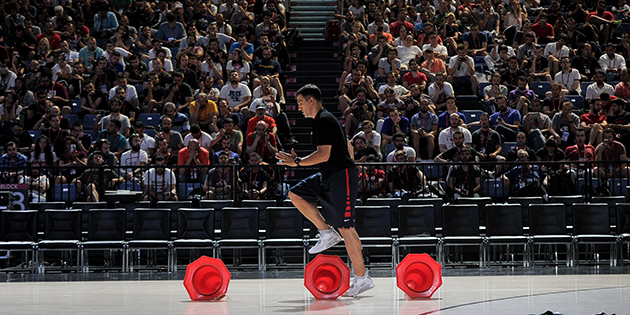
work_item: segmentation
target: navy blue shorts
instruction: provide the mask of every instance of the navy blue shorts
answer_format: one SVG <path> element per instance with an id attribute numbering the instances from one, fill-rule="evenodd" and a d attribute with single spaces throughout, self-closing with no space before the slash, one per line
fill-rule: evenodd
<path id="1" fill-rule="evenodd" d="M 321 173 L 314 174 L 303 180 L 291 188 L 291 192 L 310 202 L 319 203 L 322 207 L 321 212 L 328 225 L 337 228 L 349 228 L 355 226 L 355 217 L 354 213 L 358 189 L 358 172 L 356 168 L 352 167 L 347 169 L 336 171 L 328 178 L 324 180 Z"/>

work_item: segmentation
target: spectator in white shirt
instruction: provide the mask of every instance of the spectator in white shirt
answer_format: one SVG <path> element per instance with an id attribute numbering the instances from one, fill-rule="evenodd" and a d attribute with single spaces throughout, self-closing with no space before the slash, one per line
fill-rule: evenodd
<path id="1" fill-rule="evenodd" d="M 135 133 L 129 137 L 129 143 L 131 147 L 131 150 L 126 151 L 122 154 L 120 159 L 121 167 L 127 167 L 120 170 L 124 173 L 121 174 L 127 182 L 133 181 L 138 183 L 143 182 L 141 178 L 143 174 L 143 170 L 142 167 L 146 166 L 148 161 L 148 154 L 141 149 L 141 140 L 138 134 Z"/>
<path id="2" fill-rule="evenodd" d="M 414 59 L 423 52 L 420 49 L 417 45 L 414 45 L 413 35 L 409 34 L 405 37 L 403 45 L 397 46 L 399 57 L 401 61 L 401 69 L 407 69 L 409 68 L 408 64 L 410 60 Z"/>
<path id="3" fill-rule="evenodd" d="M 574 68 L 571 68 L 571 63 L 570 58 L 567 56 L 561 58 L 561 71 L 555 74 L 554 81 L 563 85 L 564 89 L 566 89 L 570 95 L 577 95 L 581 94 L 580 80 L 581 76 L 578 70 Z"/>
<path id="4" fill-rule="evenodd" d="M 568 57 L 570 52 L 569 48 L 566 44 L 568 40 L 568 35 L 562 33 L 556 43 L 550 43 L 546 45 L 544 52 L 544 56 L 548 58 L 549 67 L 552 73 L 557 73 L 559 70 L 559 62 L 562 57 Z"/>
<path id="5" fill-rule="evenodd" d="M 611 95 L 614 95 L 614 87 L 608 83 L 604 82 L 605 73 L 602 69 L 596 70 L 594 78 L 595 82 L 591 84 L 587 87 L 586 94 L 585 98 L 589 104 L 592 100 L 596 98 L 600 98 L 601 93 L 606 92 Z"/>
<path id="6" fill-rule="evenodd" d="M 472 137 L 470 131 L 466 128 L 460 126 L 461 121 L 460 117 L 458 113 L 452 113 L 449 117 L 450 127 L 445 129 L 440 132 L 438 141 L 440 153 L 444 152 L 451 148 L 455 146 L 453 138 L 453 133 L 459 129 L 464 135 L 464 141 L 466 145 L 470 145 L 472 142 Z"/>
<path id="7" fill-rule="evenodd" d="M 606 81 L 620 81 L 620 71 L 626 69 L 626 62 L 624 57 L 619 54 L 615 53 L 615 46 L 610 43 L 606 45 L 606 53 L 602 55 L 599 59 L 600 68 L 606 73 Z"/>

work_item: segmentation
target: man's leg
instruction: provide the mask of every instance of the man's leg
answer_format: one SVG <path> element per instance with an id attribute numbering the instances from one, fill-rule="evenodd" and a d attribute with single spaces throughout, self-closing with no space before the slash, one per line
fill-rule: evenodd
<path id="1" fill-rule="evenodd" d="M 324 219 L 318 209 L 315 203 L 312 203 L 304 199 L 293 192 L 289 192 L 288 196 L 292 202 L 303 215 L 317 227 L 319 231 L 330 229 L 330 227 L 326 224 Z"/>
<path id="2" fill-rule="evenodd" d="M 355 228 L 340 228 L 339 231 L 344 240 L 347 252 L 352 263 L 354 270 L 355 274 L 362 277 L 366 274 L 366 270 L 364 264 L 361 246 L 361 242 Z"/>

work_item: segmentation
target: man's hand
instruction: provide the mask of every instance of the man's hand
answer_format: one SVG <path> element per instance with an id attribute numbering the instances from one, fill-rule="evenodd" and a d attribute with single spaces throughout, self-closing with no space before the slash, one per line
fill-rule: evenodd
<path id="1" fill-rule="evenodd" d="M 297 157 L 297 153 L 296 155 L 294 148 L 293 150 L 292 148 L 291 153 L 283 152 L 285 151 L 280 151 L 276 153 L 276 157 L 279 161 L 278 164 L 290 166 L 296 166 L 295 160 Z"/>

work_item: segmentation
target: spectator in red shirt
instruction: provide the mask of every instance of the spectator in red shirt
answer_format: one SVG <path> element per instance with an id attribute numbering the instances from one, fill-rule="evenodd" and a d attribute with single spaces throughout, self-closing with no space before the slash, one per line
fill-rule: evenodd
<path id="1" fill-rule="evenodd" d="M 586 132 L 590 134 L 589 139 L 590 137 L 589 144 L 593 146 L 597 146 L 602 141 L 603 131 L 607 126 L 606 116 L 600 113 L 601 109 L 602 101 L 599 97 L 592 100 L 591 106 L 591 110 L 587 113 L 580 116 L 580 125 Z"/>
<path id="2" fill-rule="evenodd" d="M 246 142 L 247 146 L 247 153 L 251 155 L 251 154 L 255 152 L 259 154 L 263 161 L 273 164 L 277 162 L 275 155 L 278 151 L 277 144 L 277 140 L 274 134 L 268 130 L 265 121 L 258 121 L 255 128 L 255 131 L 248 134 Z"/>
<path id="3" fill-rule="evenodd" d="M 536 35 L 538 44 L 546 44 L 554 41 L 554 27 L 546 21 L 548 17 L 546 13 L 542 13 L 539 17 L 538 22 L 532 25 L 532 30 Z"/>
<path id="4" fill-rule="evenodd" d="M 606 11 L 607 2 L 604 0 L 600 0 L 597 4 L 596 11 L 590 12 L 586 20 L 591 24 L 597 27 L 600 33 L 599 35 L 600 43 L 602 45 L 607 43 L 613 27 L 617 27 L 622 21 L 615 21 L 614 16 L 610 11 Z"/>
<path id="5" fill-rule="evenodd" d="M 50 44 L 51 49 L 56 52 L 60 52 L 60 42 L 62 41 L 61 36 L 54 32 L 54 27 L 52 21 L 47 21 L 44 25 L 44 32 L 40 34 L 36 37 L 36 44 L 39 44 L 39 41 L 43 38 L 47 38 Z"/>
<path id="6" fill-rule="evenodd" d="M 390 24 L 389 29 L 389 33 L 392 34 L 399 34 L 400 28 L 400 27 L 404 26 L 406 30 L 414 30 L 414 25 L 407 21 L 406 22 L 407 14 L 408 13 L 406 8 L 401 8 L 398 13 L 398 20 Z"/>
<path id="7" fill-rule="evenodd" d="M 402 82 L 403 80 L 403 86 L 408 89 L 410 85 L 416 84 L 420 85 L 428 80 L 425 74 L 419 71 L 418 63 L 416 59 L 411 59 L 409 62 L 409 67 L 410 71 L 403 75 Z"/>
<path id="8" fill-rule="evenodd" d="M 247 134 L 255 131 L 256 126 L 259 121 L 264 121 L 268 129 L 275 135 L 277 132 L 277 126 L 274 119 L 272 117 L 265 115 L 266 111 L 266 107 L 263 105 L 256 107 L 256 114 L 254 117 L 250 118 L 247 124 L 247 130 L 246 128 Z"/>
<path id="9" fill-rule="evenodd" d="M 193 168 L 183 167 L 179 169 L 179 178 L 178 182 L 182 183 L 191 182 L 205 182 L 205 177 L 208 171 L 207 167 L 200 167 L 210 165 L 209 157 L 209 153 L 206 148 L 200 147 L 198 139 L 193 139 L 189 141 L 188 146 L 181 149 L 178 153 L 178 166 L 201 166 L 197 168 Z"/>
<path id="10" fill-rule="evenodd" d="M 577 128 L 575 135 L 575 140 L 576 144 L 572 146 L 567 147 L 565 151 L 565 156 L 567 160 L 572 161 L 576 161 L 582 162 L 577 164 L 573 163 L 570 169 L 578 169 L 578 173 L 577 176 L 582 177 L 584 176 L 584 172 L 587 168 L 586 162 L 591 162 L 594 160 L 595 152 L 595 147 L 589 144 L 586 144 L 586 134 L 584 128 L 579 127 L 581 128 Z"/>

